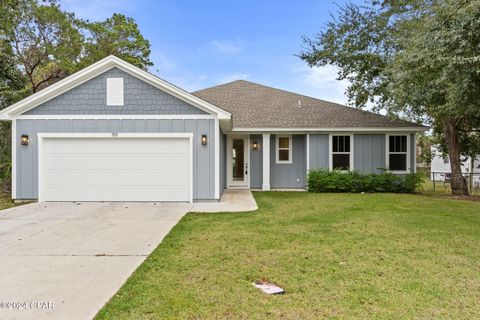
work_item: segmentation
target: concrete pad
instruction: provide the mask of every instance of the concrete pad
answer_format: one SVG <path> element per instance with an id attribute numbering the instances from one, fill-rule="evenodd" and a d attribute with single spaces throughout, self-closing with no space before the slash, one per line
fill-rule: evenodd
<path id="1" fill-rule="evenodd" d="M 250 190 L 240 189 L 229 189 L 225 190 L 221 197 L 219 202 L 213 203 L 198 203 L 189 211 L 194 212 L 242 212 L 253 211 L 257 209 L 258 207 L 254 198 Z"/>
<path id="2" fill-rule="evenodd" d="M 0 211 L 0 302 L 26 302 L 20 309 L 12 310 L 0 305 L 0 319 L 91 319 L 162 240 L 171 229 L 195 204 L 165 203 L 35 203 Z M 53 302 L 53 309 L 41 309 L 31 302 L 45 302 L 44 307 L 49 307 Z"/>

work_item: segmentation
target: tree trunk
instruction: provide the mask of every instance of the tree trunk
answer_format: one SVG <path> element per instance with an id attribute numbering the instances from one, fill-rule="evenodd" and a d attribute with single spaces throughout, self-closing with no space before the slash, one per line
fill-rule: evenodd
<path id="1" fill-rule="evenodd" d="M 443 121 L 443 125 L 446 145 L 448 153 L 450 158 L 451 174 L 451 189 L 453 195 L 469 195 L 468 187 L 466 179 L 463 177 L 461 168 L 460 143 L 460 138 L 458 130 L 456 127 L 456 119 L 452 118 L 448 118 Z"/>

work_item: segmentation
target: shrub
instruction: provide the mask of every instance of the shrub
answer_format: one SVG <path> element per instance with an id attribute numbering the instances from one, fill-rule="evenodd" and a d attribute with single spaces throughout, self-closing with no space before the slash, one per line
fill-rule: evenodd
<path id="1" fill-rule="evenodd" d="M 9 162 L 5 163 L 0 163 L 0 193 L 2 193 L 8 190 L 10 190 L 11 174 L 11 164 L 12 163 Z"/>
<path id="2" fill-rule="evenodd" d="M 355 193 L 362 192 L 381 192 L 404 193 L 412 193 L 418 191 L 425 181 L 425 175 L 422 173 L 413 173 L 402 175 L 397 175 L 385 170 L 381 173 L 377 174 L 364 174 L 357 171 L 349 171 L 347 172 L 334 170 L 332 171 L 322 169 L 309 171 L 308 180 L 308 192 L 351 192 Z"/>

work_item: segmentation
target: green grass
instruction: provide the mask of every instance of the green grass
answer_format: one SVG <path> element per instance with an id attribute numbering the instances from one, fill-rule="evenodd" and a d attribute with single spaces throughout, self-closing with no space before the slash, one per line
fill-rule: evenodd
<path id="1" fill-rule="evenodd" d="M 254 194 L 260 208 L 256 212 L 244 213 L 189 214 L 181 221 L 111 300 L 97 315 L 97 319 L 263 319 L 373 318 L 388 319 L 411 318 L 455 318 L 472 319 L 480 316 L 480 202 L 452 200 L 418 195 L 370 194 L 318 194 L 304 193 L 258 192 Z M 285 295 L 267 296 L 252 286 L 254 280 L 263 277 L 280 285 L 288 291 Z"/>
<path id="2" fill-rule="evenodd" d="M 444 182 L 442 181 L 435 181 L 435 184 L 432 180 L 427 180 L 424 184 L 422 188 L 422 193 L 425 194 L 432 195 L 447 196 L 451 196 L 451 187 L 449 183 L 444 184 Z M 478 186 L 474 184 L 472 184 L 472 188 L 470 188 L 470 184 L 468 181 L 470 195 L 472 196 L 476 196 L 476 197 L 480 196 L 480 188 L 476 187 Z"/>
<path id="3" fill-rule="evenodd" d="M 1 191 L 0 194 L 0 210 L 6 209 L 11 207 L 15 206 L 15 205 L 11 199 L 10 195 L 8 194 L 3 194 Z"/>

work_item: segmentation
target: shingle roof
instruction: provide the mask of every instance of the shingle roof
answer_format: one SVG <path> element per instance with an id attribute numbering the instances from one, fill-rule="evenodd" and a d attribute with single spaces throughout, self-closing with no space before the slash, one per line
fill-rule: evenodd
<path id="1" fill-rule="evenodd" d="M 322 100 L 270 87 L 242 80 L 236 81 L 193 92 L 192 94 L 210 103 L 231 113 L 234 128 L 360 128 L 376 128 L 380 127 L 397 128 L 428 128 L 407 121 L 391 119 L 385 116 Z"/>

